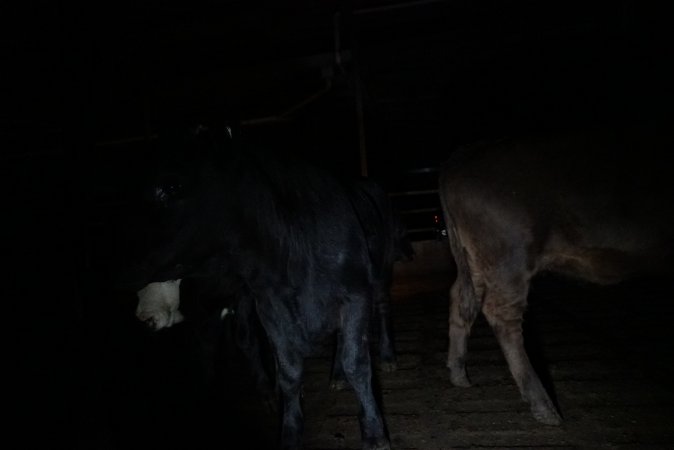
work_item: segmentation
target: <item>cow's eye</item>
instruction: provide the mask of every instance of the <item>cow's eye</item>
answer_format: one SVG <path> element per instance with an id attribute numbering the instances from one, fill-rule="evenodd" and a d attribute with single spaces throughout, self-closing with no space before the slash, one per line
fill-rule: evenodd
<path id="1" fill-rule="evenodd" d="M 162 187 L 156 187 L 154 193 L 154 198 L 157 202 L 161 202 L 162 203 L 167 201 L 169 197 L 169 195 L 167 191 Z"/>
<path id="2" fill-rule="evenodd" d="M 182 189 L 182 184 L 179 182 L 175 182 L 170 184 L 165 187 L 165 191 L 170 195 L 174 195 L 181 191 Z"/>

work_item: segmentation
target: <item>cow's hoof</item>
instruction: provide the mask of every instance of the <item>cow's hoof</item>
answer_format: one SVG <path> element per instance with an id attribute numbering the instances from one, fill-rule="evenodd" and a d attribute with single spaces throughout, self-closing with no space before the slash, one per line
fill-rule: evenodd
<path id="1" fill-rule="evenodd" d="M 471 384 L 467 376 L 465 369 L 463 370 L 456 369 L 452 370 L 450 367 L 450 380 L 453 385 L 457 387 L 462 387 L 464 388 L 471 387 Z"/>
<path id="2" fill-rule="evenodd" d="M 388 362 L 382 361 L 379 366 L 380 366 L 381 371 L 391 373 L 389 372 L 393 372 L 397 370 L 397 363 L 396 360 Z"/>
<path id="3" fill-rule="evenodd" d="M 532 406 L 531 409 L 533 416 L 537 421 L 546 425 L 557 426 L 562 423 L 562 418 L 555 410 L 550 408 L 551 407 Z"/>
<path id="4" fill-rule="evenodd" d="M 346 390 L 349 386 L 346 380 L 340 379 L 332 379 L 329 386 L 330 390 L 337 391 L 341 391 Z"/>

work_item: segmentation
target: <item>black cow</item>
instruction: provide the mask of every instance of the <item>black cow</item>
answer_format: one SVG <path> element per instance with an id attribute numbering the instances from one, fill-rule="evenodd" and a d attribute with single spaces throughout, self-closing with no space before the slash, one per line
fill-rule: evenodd
<path id="1" fill-rule="evenodd" d="M 202 271 L 202 267 L 216 259 L 219 275 L 246 289 L 241 298 L 245 305 L 252 305 L 272 345 L 277 365 L 277 384 L 281 392 L 283 408 L 281 448 L 300 448 L 303 420 L 300 398 L 304 359 L 331 334 L 339 334 L 335 367 L 353 387 L 360 404 L 360 423 L 364 449 L 389 449 L 383 419 L 372 391 L 372 373 L 368 342 L 370 323 L 377 295 L 388 282 L 392 246 L 386 244 L 389 223 L 385 210 L 375 210 L 376 198 L 368 185 L 344 182 L 321 170 L 298 161 L 281 160 L 266 152 L 228 146 L 216 134 L 202 131 L 194 135 L 169 141 L 166 146 L 176 149 L 174 158 L 170 149 L 164 149 L 162 159 L 173 160 L 172 169 L 163 169 L 150 194 L 158 203 L 154 249 L 135 270 L 140 280 L 138 317 L 151 322 L 155 329 L 178 321 L 179 280 Z M 143 305 L 163 305 L 161 311 L 147 312 Z M 383 355 L 385 363 L 394 363 L 392 351 Z"/>
<path id="2" fill-rule="evenodd" d="M 199 334 L 205 336 L 202 343 L 207 356 L 204 361 L 208 369 L 215 354 L 212 337 L 217 335 L 218 321 L 226 316 L 233 316 L 234 341 L 248 362 L 250 371 L 255 378 L 258 391 L 269 406 L 273 406 L 274 385 L 269 378 L 270 367 L 265 367 L 266 346 L 265 336 L 255 312 L 254 300 L 242 283 L 234 284 L 223 275 L 224 269 L 218 258 L 212 258 L 192 269 L 188 281 L 197 286 L 208 285 L 208 291 L 194 294 L 185 303 L 180 280 L 151 283 L 138 292 L 139 300 L 136 312 L 138 318 L 152 328 L 157 330 L 181 322 L 185 314 Z M 390 315 L 390 291 L 393 279 L 393 266 L 396 261 L 411 260 L 415 253 L 408 238 L 405 226 L 394 212 L 386 193 L 377 183 L 367 179 L 345 181 L 345 186 L 367 238 L 374 273 L 373 284 L 374 305 L 372 330 L 376 337 L 380 368 L 387 373 L 396 369 L 396 361 Z M 345 388 L 348 384 L 339 359 L 335 359 L 331 379 L 330 388 L 338 390 Z M 160 195 L 160 203 L 165 203 L 167 195 Z"/>
<path id="3" fill-rule="evenodd" d="M 547 271 L 604 284 L 613 283 L 641 273 L 653 273 L 670 268 L 674 233 L 672 176 L 670 166 L 660 160 L 665 142 L 654 138 L 649 140 L 626 132 L 594 132 L 552 137 L 542 136 L 480 144 L 461 149 L 450 158 L 440 175 L 439 188 L 452 251 L 457 267 L 457 277 L 451 289 L 448 362 L 452 383 L 457 386 L 469 386 L 465 365 L 467 341 L 474 319 L 481 310 L 495 333 L 523 399 L 530 402 L 534 418 L 546 424 L 559 424 L 562 420 L 533 369 L 525 351 L 521 328 L 531 279 L 540 272 Z"/>

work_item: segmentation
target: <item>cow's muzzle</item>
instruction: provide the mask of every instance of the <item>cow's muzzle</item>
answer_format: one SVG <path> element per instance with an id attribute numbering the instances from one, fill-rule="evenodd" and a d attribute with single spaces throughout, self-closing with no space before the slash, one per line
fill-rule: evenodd
<path id="1" fill-rule="evenodd" d="M 184 318 L 182 314 L 179 310 L 179 290 L 180 280 L 172 280 L 161 282 L 154 282 L 147 285 L 137 293 L 139 300 L 136 312 L 137 318 L 153 330 L 159 330 L 173 325 L 182 322 Z"/>

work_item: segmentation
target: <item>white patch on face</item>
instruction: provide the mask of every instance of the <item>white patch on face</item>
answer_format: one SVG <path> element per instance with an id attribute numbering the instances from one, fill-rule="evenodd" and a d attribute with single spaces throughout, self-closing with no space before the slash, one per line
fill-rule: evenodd
<path id="1" fill-rule="evenodd" d="M 228 315 L 232 315 L 234 314 L 234 310 L 230 308 L 225 308 L 227 307 L 223 308 L 220 314 L 221 321 L 222 320 L 224 320 Z"/>
<path id="2" fill-rule="evenodd" d="M 139 301 L 136 311 L 137 318 L 155 330 L 159 330 L 181 322 L 184 318 L 182 314 L 179 310 L 180 298 L 180 293 L 179 288 L 181 279 L 161 282 L 154 282 L 149 284 L 139 291 L 137 293 Z"/>

